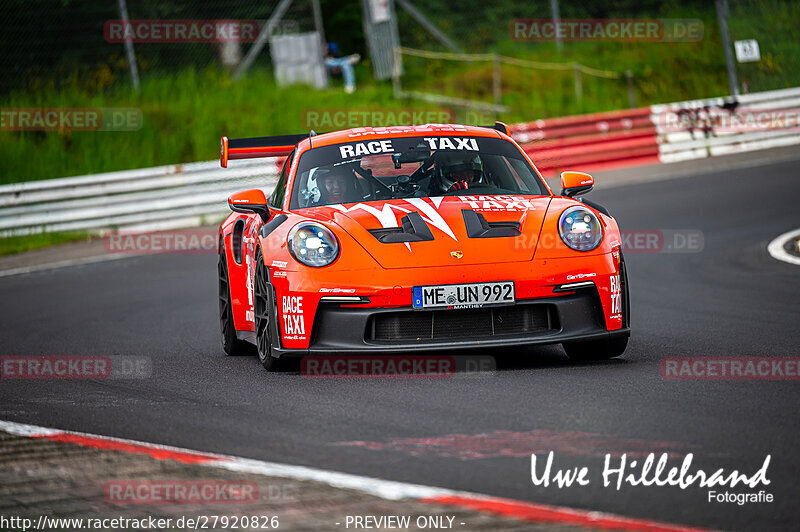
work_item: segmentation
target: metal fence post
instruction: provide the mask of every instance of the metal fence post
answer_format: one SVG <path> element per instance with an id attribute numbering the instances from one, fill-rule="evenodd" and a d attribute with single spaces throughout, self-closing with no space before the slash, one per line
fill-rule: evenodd
<path id="1" fill-rule="evenodd" d="M 134 91 L 138 92 L 140 84 L 139 82 L 138 67 L 136 61 L 132 38 L 126 30 L 125 46 L 127 59 L 129 66 Z M 126 0 L 118 0 L 118 7 L 123 26 L 127 29 L 129 22 L 126 4 Z"/>
<path id="2" fill-rule="evenodd" d="M 633 84 L 633 76 L 631 70 L 626 70 L 625 74 L 627 82 L 627 88 L 629 104 L 629 108 L 635 108 L 636 106 L 635 96 Z"/>
<path id="3" fill-rule="evenodd" d="M 729 13 L 727 0 L 716 0 L 716 7 L 720 31 L 722 37 L 728 77 L 731 96 L 737 96 L 739 91 L 735 68 L 731 51 L 730 39 L 727 22 L 727 17 Z"/>
<path id="4" fill-rule="evenodd" d="M 401 82 L 401 75 L 402 71 L 401 66 L 402 57 L 400 48 L 396 46 L 393 50 L 392 79 L 393 94 L 394 98 L 399 99 L 403 97 Z"/>
<path id="5" fill-rule="evenodd" d="M 324 45 L 327 43 L 325 35 L 323 19 L 322 13 L 321 11 L 320 0 L 311 0 L 315 29 L 319 33 L 321 41 Z"/>
<path id="6" fill-rule="evenodd" d="M 250 67 L 267 42 L 276 25 L 278 24 L 293 0 L 281 0 L 278 5 L 272 13 L 266 24 L 261 30 L 256 40 L 251 46 L 243 61 L 239 65 L 232 77 L 233 81 L 238 81 Z"/>
<path id="7" fill-rule="evenodd" d="M 460 53 L 461 51 L 460 47 L 443 32 L 437 27 L 427 18 L 408 0 L 397 0 L 397 3 L 403 8 L 422 26 L 433 36 L 438 40 L 453 53 Z"/>
<path id="8" fill-rule="evenodd" d="M 555 39 L 557 50 L 559 54 L 563 51 L 563 47 L 562 41 L 559 35 L 558 28 L 560 24 L 560 16 L 558 0 L 550 0 L 551 12 L 553 23 L 556 28 L 555 35 Z"/>
<path id="9" fill-rule="evenodd" d="M 581 66 L 578 62 L 573 63 L 574 78 L 575 92 L 576 100 L 581 103 L 582 100 L 582 85 Z"/>
<path id="10" fill-rule="evenodd" d="M 501 65 L 498 54 L 493 54 L 493 88 L 494 102 L 497 106 L 502 104 L 502 78 Z"/>

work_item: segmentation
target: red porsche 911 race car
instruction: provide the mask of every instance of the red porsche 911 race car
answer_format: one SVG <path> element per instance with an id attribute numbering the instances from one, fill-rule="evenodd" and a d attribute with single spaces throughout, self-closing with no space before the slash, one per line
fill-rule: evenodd
<path id="1" fill-rule="evenodd" d="M 492 127 L 445 125 L 353 129 L 329 133 L 229 140 L 222 137 L 221 163 L 224 168 L 231 159 L 287 156 L 269 198 L 261 188 L 235 193 L 227 199 L 232 212 L 219 229 L 219 307 L 224 350 L 230 355 L 256 351 L 265 368 L 276 371 L 286 357 L 323 354 L 386 353 L 561 343 L 570 358 L 597 359 L 619 356 L 625 350 L 630 332 L 628 285 L 619 229 L 614 218 L 602 206 L 573 197 L 591 190 L 593 177 L 579 172 L 562 172 L 563 191 L 555 195 L 504 125 L 498 122 Z"/>

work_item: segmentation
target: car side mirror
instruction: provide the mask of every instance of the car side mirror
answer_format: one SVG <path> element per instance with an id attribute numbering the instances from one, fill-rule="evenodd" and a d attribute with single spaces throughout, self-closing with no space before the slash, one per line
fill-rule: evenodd
<path id="1" fill-rule="evenodd" d="M 267 199 L 263 191 L 259 189 L 250 189 L 232 194 L 228 198 L 228 204 L 231 210 L 235 212 L 246 213 L 257 213 L 265 223 L 270 219 L 271 215 L 269 208 L 267 204 Z"/>
<path id="2" fill-rule="evenodd" d="M 562 187 L 561 196 L 572 197 L 580 194 L 584 194 L 592 190 L 594 181 L 592 176 L 586 173 L 574 171 L 566 171 L 561 173 L 561 179 Z"/>

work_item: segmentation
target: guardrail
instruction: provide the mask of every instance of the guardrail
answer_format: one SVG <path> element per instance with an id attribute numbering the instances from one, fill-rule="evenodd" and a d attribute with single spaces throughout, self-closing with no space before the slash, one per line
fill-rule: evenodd
<path id="1" fill-rule="evenodd" d="M 786 89 L 738 96 L 734 107 L 731 99 L 715 98 L 652 106 L 651 119 L 656 126 L 659 144 L 659 157 L 661 162 L 671 162 L 800 144 L 800 88 Z M 670 117 L 682 116 L 684 123 L 691 127 L 671 127 Z M 736 116 L 749 121 L 738 127 L 732 123 Z M 768 121 L 768 125 L 763 123 L 764 119 Z"/>
<path id="2" fill-rule="evenodd" d="M 800 144 L 800 87 L 738 96 L 735 100 L 729 97 L 679 102 L 629 110 L 540 120 L 510 126 L 512 135 L 532 158 L 542 172 L 553 175 L 566 168 L 592 171 L 616 166 L 664 163 Z"/>
<path id="3" fill-rule="evenodd" d="M 590 172 L 610 167 L 669 162 L 768 148 L 800 144 L 800 88 L 739 96 L 735 107 L 729 99 L 718 98 L 675 103 L 622 111 L 549 119 L 510 125 L 511 134 L 546 175 L 568 168 Z M 226 197 L 235 191 L 250 188 L 261 188 L 269 193 L 277 178 L 277 158 L 240 162 L 228 169 L 220 169 L 218 161 L 202 162 L 84 176 L 20 183 L 0 186 L 0 237 L 59 231 L 87 231 L 96 233 L 119 230 L 150 231 L 195 226 L 219 221 L 228 213 Z M 743 110 L 754 115 L 764 113 L 783 114 L 794 118 L 790 124 L 777 122 L 754 128 L 727 128 L 734 114 Z"/>
<path id="4" fill-rule="evenodd" d="M 540 120 L 510 126 L 511 134 L 531 158 L 542 173 L 554 174 L 569 167 L 615 163 L 638 164 L 658 163 L 659 148 L 656 136 L 656 129 L 651 119 L 651 109 L 648 107 L 628 110 Z"/>
<path id="5" fill-rule="evenodd" d="M 267 192 L 274 186 L 278 172 L 275 158 L 242 162 L 230 169 L 221 169 L 218 161 L 165 166 L 136 170 L 13 184 L 0 186 L 0 236 L 7 236 L 60 231 L 83 231 L 98 232 L 124 229 L 138 231 L 159 230 L 200 225 L 221 220 L 228 211 L 226 199 L 231 193 L 248 188 L 262 188 Z"/>

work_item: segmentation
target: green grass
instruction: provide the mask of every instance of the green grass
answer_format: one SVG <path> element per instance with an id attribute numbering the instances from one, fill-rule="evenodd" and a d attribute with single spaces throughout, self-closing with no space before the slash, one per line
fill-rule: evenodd
<path id="1" fill-rule="evenodd" d="M 366 85 L 352 95 L 345 94 L 340 86 L 321 91 L 306 87 L 277 88 L 269 73 L 255 71 L 239 83 L 233 84 L 227 75 L 214 69 L 199 71 L 188 69 L 172 76 L 145 76 L 138 95 L 121 85 L 112 91 L 93 93 L 72 87 L 61 91 L 47 89 L 36 92 L 17 92 L 0 101 L 0 106 L 9 108 L 132 107 L 142 109 L 143 125 L 138 131 L 0 131 L 0 183 L 7 183 L 213 159 L 219 155 L 219 138 L 224 134 L 232 138 L 293 133 L 307 131 L 304 122 L 305 112 L 345 108 L 386 109 L 413 105 L 419 108 L 433 107 L 417 103 L 411 104 L 393 99 L 391 88 L 388 84 Z"/>
<path id="2" fill-rule="evenodd" d="M 188 69 L 172 76 L 145 75 L 138 95 L 122 84 L 111 90 L 94 93 L 71 86 L 65 90 L 45 89 L 35 92 L 16 92 L 0 101 L 0 106 L 11 108 L 139 108 L 142 112 L 142 128 L 136 131 L 0 131 L 0 184 L 214 159 L 218 157 L 219 139 L 223 134 L 232 138 L 296 133 L 309 130 L 304 122 L 304 112 L 344 109 L 386 110 L 403 107 L 438 109 L 442 107 L 415 101 L 394 100 L 390 83 L 368 83 L 369 72 L 361 72 L 362 83 L 356 93 L 348 95 L 338 86 L 321 91 L 301 86 L 278 89 L 269 73 L 254 71 L 239 83 L 232 83 L 227 75 L 213 69 L 198 71 Z M 510 112 L 496 118 L 511 122 L 590 111 L 626 107 L 627 96 L 614 80 L 584 81 L 585 95 L 582 105 L 574 102 L 572 78 L 558 73 L 532 79 L 529 73 L 515 75 L 512 69 L 503 69 L 504 103 L 510 107 Z M 491 88 L 490 69 L 479 67 L 468 69 L 445 65 L 442 72 L 430 77 L 427 86 L 410 78 L 408 88 L 453 94 L 435 80 L 445 78 L 450 84 Z M 467 117 L 463 110 L 454 109 L 456 121 L 490 122 L 496 117 L 489 115 Z M 467 96 L 484 100 L 480 93 Z M 675 98 L 684 93 L 675 90 Z"/>
<path id="3" fill-rule="evenodd" d="M 726 95 L 728 90 L 725 62 L 716 20 L 706 12 L 684 13 L 681 18 L 700 18 L 704 23 L 704 38 L 697 42 L 564 42 L 560 54 L 553 42 L 519 42 L 507 38 L 496 43 L 489 51 L 502 55 L 532 61 L 569 64 L 575 63 L 620 74 L 620 79 L 608 79 L 581 74 L 582 96 L 579 102 L 576 97 L 573 70 L 536 70 L 514 66 L 503 65 L 501 69 L 503 104 L 510 107 L 509 120 L 526 120 L 627 108 L 629 103 L 625 71 L 631 70 L 636 106 L 645 106 L 650 104 Z M 492 63 L 458 63 L 450 61 L 404 57 L 405 76 L 403 88 L 424 90 L 488 102 L 492 101 Z M 800 44 L 795 43 L 795 50 L 800 53 Z M 800 83 L 800 75 L 794 81 Z"/>
<path id="4" fill-rule="evenodd" d="M 359 90 L 349 96 L 342 91 L 340 79 L 328 90 L 318 91 L 308 87 L 277 88 L 268 70 L 253 69 L 242 81 L 234 84 L 226 73 L 213 66 L 203 70 L 186 69 L 166 74 L 143 68 L 141 92 L 134 94 L 128 85 L 99 67 L 94 74 L 76 76 L 63 88 L 42 81 L 30 90 L 0 96 L 0 107 L 133 107 L 142 110 L 143 126 L 137 131 L 0 131 L 0 184 L 213 159 L 218 157 L 219 136 L 227 135 L 232 138 L 304 132 L 309 130 L 303 119 L 306 110 L 368 109 L 383 110 L 402 107 L 435 108 L 432 104 L 394 100 L 390 83 L 373 81 L 367 60 L 356 68 Z M 605 42 L 566 42 L 560 54 L 553 43 L 512 42 L 507 32 L 507 20 L 482 51 L 531 60 L 554 62 L 577 62 L 590 67 L 621 72 L 632 70 L 636 106 L 725 95 L 729 92 L 725 65 L 713 4 L 670 14 L 659 12 L 651 16 L 702 19 L 705 29 L 703 40 L 692 43 Z M 582 76 L 582 99 L 576 99 L 572 71 L 536 71 L 510 66 L 502 66 L 502 102 L 510 111 L 499 116 L 468 114 L 456 109 L 455 122 L 489 123 L 496 118 L 510 123 L 550 117 L 627 108 L 628 100 L 626 81 Z M 792 26 L 798 7 L 778 0 L 766 0 L 773 7 L 740 14 L 730 22 L 733 38 L 743 38 L 756 28 L 760 37 L 778 23 L 782 30 L 773 32 L 780 44 L 762 46 L 762 63 L 739 65 L 740 79 L 748 79 L 752 91 L 800 85 L 800 68 L 793 68 L 800 54 L 799 30 Z M 483 101 L 492 103 L 492 64 L 460 63 L 404 57 L 403 88 Z"/>
<path id="5" fill-rule="evenodd" d="M 4 256 L 26 252 L 45 247 L 71 242 L 90 239 L 88 233 L 82 232 L 70 232 L 68 233 L 49 233 L 0 238 L 0 256 Z"/>

